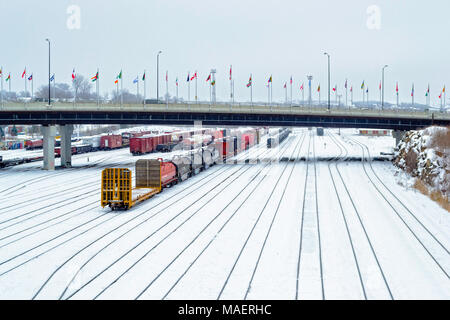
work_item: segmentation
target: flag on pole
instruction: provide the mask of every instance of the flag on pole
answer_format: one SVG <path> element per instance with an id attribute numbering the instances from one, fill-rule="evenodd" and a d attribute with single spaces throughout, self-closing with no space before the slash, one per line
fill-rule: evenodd
<path id="1" fill-rule="evenodd" d="M 380 92 L 382 88 L 382 84 L 380 80 L 379 87 Z"/>
<path id="2" fill-rule="evenodd" d="M 214 79 L 211 83 L 212 87 L 213 86 L 215 85 L 215 81 Z"/>
<path id="3" fill-rule="evenodd" d="M 74 81 L 76 77 L 75 70 L 74 68 L 71 76 L 72 77 L 72 81 Z"/>
<path id="4" fill-rule="evenodd" d="M 336 85 L 333 89 L 332 87 L 332 91 L 336 92 Z"/>
<path id="5" fill-rule="evenodd" d="M 176 85 L 178 88 L 178 78 L 176 78 Z"/>
<path id="6" fill-rule="evenodd" d="M 206 80 L 207 81 L 211 80 L 211 75 L 210 73 Z"/>
<path id="7" fill-rule="evenodd" d="M 304 84 L 302 83 L 301 87 L 300 85 L 300 90 L 303 91 L 304 89 Z"/>
<path id="8" fill-rule="evenodd" d="M 1 78 L 3 74 L 2 73 L 2 69 L 0 67 L 0 76 Z"/>
<path id="9" fill-rule="evenodd" d="M 229 79 L 230 81 L 232 78 L 232 65 L 230 65 Z"/>
<path id="10" fill-rule="evenodd" d="M 271 83 L 272 81 L 272 75 L 271 75 L 268 80 L 268 83 Z"/>
<path id="11" fill-rule="evenodd" d="M 23 79 L 26 73 L 26 68 L 25 68 L 22 74 L 22 77 Z"/>
<path id="12" fill-rule="evenodd" d="M 445 93 L 445 87 L 444 85 L 442 92 Z"/>
<path id="13" fill-rule="evenodd" d="M 291 86 L 293 82 L 292 77 L 291 75 L 290 80 L 290 81 Z"/>
<path id="14" fill-rule="evenodd" d="M 246 86 L 248 87 L 252 86 L 252 78 L 250 75 L 249 80 Z"/>
<path id="15" fill-rule="evenodd" d="M 133 84 L 138 83 L 138 77 L 137 77 L 133 80 Z"/>
<path id="16" fill-rule="evenodd" d="M 55 74 L 53 74 L 50 79 L 51 82 L 54 81 L 55 77 Z"/>
<path id="17" fill-rule="evenodd" d="M 369 91 L 368 87 L 367 85 L 366 93 L 370 92 Z"/>
<path id="18" fill-rule="evenodd" d="M 364 89 L 365 87 L 365 81 L 363 81 L 361 85 L 361 89 Z"/>
<path id="19" fill-rule="evenodd" d="M 28 81 L 29 79 L 31 81 L 33 78 L 33 74 L 32 74 L 28 77 Z"/>
<path id="20" fill-rule="evenodd" d="M 411 96 L 414 97 L 414 83 L 412 86 Z"/>
<path id="21" fill-rule="evenodd" d="M 350 92 L 354 91 L 353 90 L 353 87 L 351 85 Z"/>
<path id="22" fill-rule="evenodd" d="M 430 92 L 430 88 L 429 84 L 425 95 L 427 97 L 428 97 Z"/>
<path id="23" fill-rule="evenodd" d="M 116 78 L 117 79 L 122 79 L 122 69 Z"/>
<path id="24" fill-rule="evenodd" d="M 197 72 L 193 73 L 195 74 L 190 78 L 190 81 L 192 81 L 197 78 Z"/>
<path id="25" fill-rule="evenodd" d="M 398 93 L 399 92 L 398 83 L 397 81 L 396 86 L 396 92 Z"/>
<path id="26" fill-rule="evenodd" d="M 114 84 L 118 84 L 119 80 L 117 78 L 114 82 Z"/>
<path id="27" fill-rule="evenodd" d="M 145 81 L 146 75 L 144 71 L 142 78 L 142 81 Z"/>
<path id="28" fill-rule="evenodd" d="M 187 82 L 191 81 L 190 80 L 190 73 L 188 72 L 187 78 Z"/>
<path id="29" fill-rule="evenodd" d="M 283 88 L 287 88 L 287 84 L 286 81 L 283 87 Z"/>
<path id="30" fill-rule="evenodd" d="M 9 81 L 11 77 L 10 78 L 10 74 L 9 72 L 7 79 L 6 77 L 5 82 Z"/>
<path id="31" fill-rule="evenodd" d="M 99 77 L 99 73 L 97 72 L 95 76 L 91 77 L 92 82 L 93 82 L 97 81 Z"/>
<path id="32" fill-rule="evenodd" d="M 320 91 L 321 87 L 320 89 L 320 85 L 319 83 L 317 90 L 319 93 Z"/>
<path id="33" fill-rule="evenodd" d="M 168 71 L 166 71 L 166 83 L 168 80 Z"/>
<path id="34" fill-rule="evenodd" d="M 347 89 L 347 79 L 345 82 L 345 89 Z"/>

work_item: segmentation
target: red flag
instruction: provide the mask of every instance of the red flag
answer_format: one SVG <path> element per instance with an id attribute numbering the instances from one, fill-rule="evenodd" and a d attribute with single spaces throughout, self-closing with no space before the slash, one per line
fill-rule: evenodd
<path id="1" fill-rule="evenodd" d="M 210 73 L 206 80 L 207 81 L 211 80 L 211 75 Z"/>
<path id="2" fill-rule="evenodd" d="M 22 74 L 22 77 L 23 79 L 26 73 L 26 68 L 25 68 Z"/>
<path id="3" fill-rule="evenodd" d="M 303 91 L 304 89 L 303 82 L 301 86 L 300 85 L 300 90 Z"/>
<path id="4" fill-rule="evenodd" d="M 353 90 L 352 87 L 351 85 L 350 92 L 354 91 Z"/>
<path id="5" fill-rule="evenodd" d="M 75 76 L 76 78 L 75 73 L 75 69 L 73 69 L 72 76 L 72 80 L 75 80 Z"/>
<path id="6" fill-rule="evenodd" d="M 168 71 L 166 71 L 166 81 L 168 81 Z"/>
<path id="7" fill-rule="evenodd" d="M 286 88 L 287 87 L 285 82 L 283 89 L 284 88 Z"/>
<path id="8" fill-rule="evenodd" d="M 336 91 L 336 87 L 335 87 L 331 90 Z"/>
<path id="9" fill-rule="evenodd" d="M 197 73 L 196 71 L 192 77 L 191 77 L 190 81 L 195 80 L 193 79 L 197 78 Z"/>
<path id="10" fill-rule="evenodd" d="M 292 77 L 291 75 L 290 80 L 290 81 L 291 86 L 293 82 Z"/>
<path id="11" fill-rule="evenodd" d="M 230 73 L 229 80 L 233 79 L 232 78 L 232 65 L 230 65 Z"/>
<path id="12" fill-rule="evenodd" d="M 396 90 L 397 94 L 399 90 L 398 87 L 398 83 L 396 83 Z"/>
<path id="13" fill-rule="evenodd" d="M 380 91 L 382 89 L 382 85 L 380 81 L 379 88 Z"/>

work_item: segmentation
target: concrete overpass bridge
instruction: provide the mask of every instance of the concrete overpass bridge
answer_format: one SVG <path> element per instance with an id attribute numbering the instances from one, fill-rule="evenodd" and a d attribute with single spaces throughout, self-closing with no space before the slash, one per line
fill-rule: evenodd
<path id="1" fill-rule="evenodd" d="M 219 127 L 230 126 L 324 127 L 347 128 L 392 129 L 395 137 L 399 139 L 404 131 L 418 129 L 433 125 L 450 126 L 450 113 L 440 112 L 392 109 L 384 110 L 338 107 L 334 106 L 329 110 L 324 106 L 272 105 L 250 104 L 188 104 L 184 103 L 134 104 L 119 105 L 115 104 L 99 104 L 90 102 L 82 103 L 56 103 L 49 106 L 45 103 L 8 103 L 0 108 L 0 125 L 23 124 L 43 125 L 44 147 L 44 169 L 54 169 L 54 138 L 57 124 L 61 135 L 61 165 L 70 165 L 71 161 L 70 140 L 74 124 L 113 124 L 174 125 L 193 126 L 197 124 Z"/>

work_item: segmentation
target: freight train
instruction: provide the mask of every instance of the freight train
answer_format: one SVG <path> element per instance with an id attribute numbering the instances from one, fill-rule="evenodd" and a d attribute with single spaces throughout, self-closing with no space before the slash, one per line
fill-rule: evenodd
<path id="1" fill-rule="evenodd" d="M 136 177 L 135 188 L 132 188 L 132 171 L 126 168 L 107 168 L 102 171 L 101 194 L 101 207 L 109 206 L 112 210 L 121 209 L 125 210 L 159 193 L 164 189 L 186 180 L 208 168 L 240 153 L 259 143 L 261 135 L 265 134 L 265 130 L 253 129 L 235 130 L 215 132 L 210 135 L 215 138 L 207 144 L 195 149 L 186 151 L 180 151 L 170 159 L 142 159 L 137 161 L 135 165 Z M 150 142 L 157 137 L 149 136 L 141 139 L 151 138 Z M 130 149 L 134 142 L 130 138 Z"/>

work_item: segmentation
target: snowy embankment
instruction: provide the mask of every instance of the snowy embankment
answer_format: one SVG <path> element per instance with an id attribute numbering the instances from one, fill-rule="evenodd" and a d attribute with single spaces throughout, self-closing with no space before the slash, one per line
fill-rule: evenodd
<path id="1" fill-rule="evenodd" d="M 398 146 L 398 150 L 395 155 L 394 164 L 401 170 L 406 172 L 406 175 L 399 172 L 404 184 L 413 186 L 423 193 L 428 195 L 446 209 L 450 212 L 449 194 L 450 196 L 450 129 L 445 127 L 430 127 L 423 130 L 413 131 L 407 132 Z"/>

